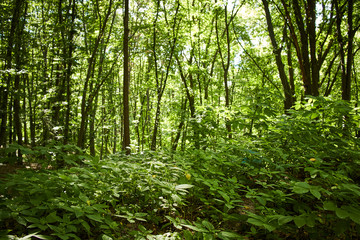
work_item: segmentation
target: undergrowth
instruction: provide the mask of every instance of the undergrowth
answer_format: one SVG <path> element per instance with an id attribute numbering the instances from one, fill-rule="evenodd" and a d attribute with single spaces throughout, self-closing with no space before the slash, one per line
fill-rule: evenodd
<path id="1" fill-rule="evenodd" d="M 351 115 L 351 109 L 344 108 L 345 113 L 327 116 L 321 115 L 338 107 L 325 102 L 318 105 L 312 103 L 267 125 L 262 137 L 250 138 L 214 145 L 206 150 L 191 150 L 184 152 L 144 152 L 128 156 L 121 154 L 111 155 L 101 161 L 84 155 L 55 152 L 43 162 L 44 166 L 54 165 L 51 161 L 58 163 L 57 153 L 65 167 L 19 169 L 16 173 L 0 177 L 0 205 L 1 237 L 12 239 L 196 239 L 360 239 L 360 192 L 358 171 L 360 163 L 359 140 L 347 134 L 336 124 L 342 124 L 340 119 L 343 114 Z M 24 155 L 38 156 L 44 154 L 44 149 L 23 151 Z"/>

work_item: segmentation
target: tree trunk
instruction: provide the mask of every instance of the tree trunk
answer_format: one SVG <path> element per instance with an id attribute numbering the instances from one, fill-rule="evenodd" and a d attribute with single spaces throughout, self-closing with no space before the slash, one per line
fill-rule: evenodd
<path id="1" fill-rule="evenodd" d="M 290 87 L 281 57 L 281 47 L 280 49 L 275 38 L 275 33 L 274 33 L 272 21 L 268 5 L 268 1 L 266 0 L 262 0 L 264 6 L 266 18 L 268 29 L 270 39 L 274 50 L 273 50 L 275 55 L 276 63 L 283 88 L 284 93 L 285 97 L 284 106 L 285 111 L 289 109 L 293 106 L 293 97 L 291 94 Z"/>
<path id="2" fill-rule="evenodd" d="M 14 0 L 13 7 L 13 13 L 11 21 L 11 26 L 8 38 L 8 42 L 6 52 L 5 65 L 5 69 L 8 70 L 12 69 L 13 54 L 14 46 L 16 52 L 20 52 L 20 47 L 21 41 L 20 40 L 21 36 L 14 36 L 21 33 L 20 24 L 21 11 L 23 10 L 24 0 Z M 6 81 L 5 88 L 3 84 L 0 88 L 1 98 L 1 103 L 0 116 L 1 120 L 0 129 L 0 146 L 6 146 L 7 129 L 11 129 L 7 127 L 8 113 L 8 109 L 9 100 L 9 96 L 12 79 L 13 77 L 11 71 L 5 77 Z M 14 82 L 18 82 L 14 88 L 15 94 L 18 94 L 16 88 L 19 87 L 19 77 L 16 72 L 17 80 Z M 14 113 L 16 119 L 19 120 L 19 113 Z M 15 98 L 15 102 L 18 101 L 16 96 Z M 20 66 L 17 66 L 16 69 L 18 70 Z M 19 58 L 15 61 L 18 62 Z M 15 104 L 19 105 L 19 102 Z M 14 39 L 15 41 L 15 47 L 14 44 Z M 19 124 L 17 127 L 20 128 Z M 19 106 L 15 106 L 18 108 Z"/>
<path id="3" fill-rule="evenodd" d="M 123 150 L 125 150 L 126 154 L 130 154 L 131 151 L 130 146 L 130 135 L 129 102 L 129 92 L 130 80 L 129 57 L 129 25 L 128 27 L 129 21 L 129 0 L 125 0 L 124 2 L 125 6 L 125 12 L 123 21 L 124 25 L 123 51 L 124 55 L 123 74 L 123 109 L 124 125 L 123 123 L 124 129 Z"/>
<path id="4" fill-rule="evenodd" d="M 220 43 L 218 27 L 218 15 L 216 15 L 216 22 L 215 26 L 216 32 L 216 36 L 218 48 L 218 51 L 220 55 L 222 66 L 224 72 L 223 75 L 224 79 L 225 99 L 225 108 L 229 110 L 230 106 L 230 93 L 228 83 L 228 79 L 230 63 L 230 59 L 231 55 L 230 50 L 230 44 L 229 25 L 227 17 L 227 6 L 225 6 L 225 23 L 226 43 L 227 47 L 225 48 L 227 49 L 226 54 L 226 63 L 222 51 Z M 225 123 L 228 134 L 228 138 L 231 139 L 232 135 L 231 124 L 228 118 L 226 116 Z"/>
<path id="5" fill-rule="evenodd" d="M 70 138 L 69 134 L 70 130 L 70 124 L 71 102 L 71 82 L 72 68 L 74 60 L 73 61 L 74 43 L 73 41 L 75 32 L 74 25 L 76 14 L 76 4 L 75 0 L 72 0 L 71 5 L 72 9 L 71 16 L 71 29 L 69 33 L 68 40 L 69 49 L 68 50 L 68 57 L 66 73 L 66 102 L 67 102 L 65 115 L 64 132 L 64 144 L 66 144 L 69 142 Z"/>
<path id="6" fill-rule="evenodd" d="M 112 5 L 113 1 L 111 0 L 109 2 L 107 13 L 104 20 L 98 35 L 95 41 L 94 47 L 91 56 L 89 60 L 87 72 L 84 84 L 82 96 L 81 107 L 81 121 L 78 136 L 77 146 L 81 148 L 85 148 L 85 142 L 86 128 L 90 106 L 99 89 L 104 82 L 105 78 L 95 87 L 93 92 L 90 92 L 89 97 L 87 97 L 88 93 L 88 88 L 90 83 L 90 79 L 91 79 L 93 75 L 97 52 L 101 41 L 103 37 L 106 30 L 107 22 L 111 13 Z"/>

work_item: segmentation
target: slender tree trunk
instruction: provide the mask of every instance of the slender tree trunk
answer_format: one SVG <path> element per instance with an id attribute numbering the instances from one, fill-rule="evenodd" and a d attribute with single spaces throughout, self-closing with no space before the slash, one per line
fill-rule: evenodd
<path id="1" fill-rule="evenodd" d="M 182 104 L 181 111 L 182 109 L 180 122 L 177 128 L 177 131 L 176 136 L 172 144 L 172 150 L 175 151 L 176 151 L 181 135 L 185 122 L 185 116 L 187 101 L 189 99 L 185 98 L 186 99 L 182 101 Z"/>
<path id="2" fill-rule="evenodd" d="M 157 91 L 157 105 L 156 109 L 154 127 L 151 144 L 151 150 L 155 151 L 156 149 L 157 135 L 158 129 L 160 122 L 161 100 L 166 87 L 166 85 L 168 78 L 176 44 L 177 39 L 177 35 L 179 24 L 177 21 L 177 17 L 180 4 L 178 1 L 177 7 L 174 18 L 174 22 L 172 28 L 173 35 L 172 40 L 169 40 L 169 46 L 171 46 L 170 54 L 166 69 L 165 77 L 162 76 L 159 81 L 158 73 L 157 58 L 157 53 L 156 48 L 157 38 L 156 34 L 157 30 L 156 25 L 159 13 L 159 9 L 160 1 L 158 0 L 157 5 L 157 10 L 155 19 L 154 23 L 153 38 L 153 49 L 155 68 L 155 75 Z"/>
<path id="3" fill-rule="evenodd" d="M 96 57 L 100 43 L 104 35 L 109 17 L 111 13 L 113 0 L 109 1 L 108 9 L 105 15 L 105 18 L 102 25 L 96 40 L 94 46 L 91 56 L 89 60 L 88 67 L 83 89 L 81 105 L 81 119 L 79 131 L 78 136 L 77 146 L 81 148 L 85 148 L 85 142 L 86 128 L 90 106 L 99 89 L 103 83 L 104 80 L 94 88 L 95 90 L 94 92 L 90 92 L 89 97 L 87 97 L 88 93 L 88 88 L 90 83 L 90 79 L 92 78 L 94 70 L 95 63 L 96 61 Z"/>
<path id="4" fill-rule="evenodd" d="M 76 4 L 75 0 L 72 0 L 71 3 L 72 10 L 71 13 L 71 29 L 68 38 L 68 43 L 69 47 L 68 52 L 68 57 L 66 73 L 66 102 L 67 102 L 65 115 L 64 132 L 64 144 L 68 143 L 70 139 L 70 124 L 71 102 L 71 79 L 73 62 L 74 42 L 73 42 L 75 30 L 74 28 L 74 24 L 76 15 Z"/>
<path id="5" fill-rule="evenodd" d="M 311 62 L 310 60 L 311 68 L 311 85 L 312 91 L 311 91 L 313 96 L 319 96 L 319 80 L 320 76 L 319 69 L 319 65 L 318 60 L 316 54 L 317 47 L 316 38 L 316 1 L 314 0 L 308 0 L 307 11 L 307 31 L 308 31 L 307 35 L 309 39 L 310 50 L 310 54 Z"/>
<path id="6" fill-rule="evenodd" d="M 31 85 L 30 87 L 30 80 L 28 76 L 26 77 L 27 83 L 27 92 L 28 100 L 29 108 L 28 106 L 29 112 L 29 116 L 30 132 L 31 146 L 35 146 L 35 119 L 34 114 L 35 116 L 35 110 L 32 105 L 33 103 L 33 80 L 32 78 Z"/>
<path id="7" fill-rule="evenodd" d="M 25 20 L 19 21 L 19 22 L 15 32 L 16 34 L 15 39 L 15 46 L 14 50 L 15 60 L 15 68 L 16 72 L 14 82 L 14 101 L 13 105 L 14 115 L 13 114 L 14 120 L 14 133 L 17 139 L 17 143 L 22 146 L 23 142 L 23 132 L 21 118 L 20 114 L 21 110 L 21 104 L 20 104 L 22 88 L 20 85 L 21 79 L 22 74 L 19 73 L 22 71 L 24 53 L 23 52 L 24 50 L 22 38 L 25 25 Z M 25 7 L 24 8 L 24 19 L 27 11 L 27 3 L 23 0 L 21 8 Z M 18 153 L 18 163 L 22 165 L 22 155 L 20 150 Z"/>
<path id="8" fill-rule="evenodd" d="M 275 33 L 274 33 L 272 21 L 267 0 L 262 0 L 264 6 L 266 18 L 268 29 L 270 39 L 274 50 L 273 50 L 275 55 L 276 63 L 283 88 L 284 93 L 285 97 L 284 106 L 285 111 L 289 109 L 293 106 L 293 98 L 291 94 L 290 87 L 281 57 L 281 47 L 280 49 L 275 38 Z"/>
<path id="9" fill-rule="evenodd" d="M 352 100 L 351 99 L 351 76 L 352 72 L 353 52 L 353 41 L 355 33 L 354 29 L 353 28 L 353 7 L 354 3 L 353 0 L 348 0 L 347 3 L 348 16 L 347 20 L 348 30 L 347 36 L 348 34 L 346 53 L 347 53 L 346 64 L 345 61 L 345 52 L 341 52 L 342 56 L 341 68 L 343 73 L 342 76 L 342 99 L 348 101 Z M 342 35 L 341 34 L 340 26 L 338 26 L 338 34 Z"/>
<path id="10" fill-rule="evenodd" d="M 124 129 L 123 150 L 125 150 L 126 154 L 130 154 L 131 151 L 130 146 L 130 122 L 129 105 L 129 94 L 130 80 L 129 57 L 129 0 L 124 0 L 125 8 L 125 12 L 123 21 L 124 27 L 123 50 L 124 55 L 123 74 L 123 109 L 124 125 L 123 123 Z"/>
<path id="11" fill-rule="evenodd" d="M 13 13 L 11 21 L 11 26 L 8 38 L 8 42 L 6 52 L 5 65 L 5 69 L 9 70 L 12 69 L 12 65 L 14 45 L 14 39 L 17 39 L 21 36 L 15 38 L 15 34 L 19 32 L 21 12 L 23 8 L 24 0 L 14 0 L 13 7 Z M 7 121 L 8 119 L 8 110 L 12 108 L 8 108 L 9 100 L 9 96 L 12 79 L 13 77 L 10 71 L 5 78 L 6 80 L 6 84 L 4 88 L 3 84 L 0 88 L 1 94 L 1 108 L 0 115 L 1 119 L 0 132 L 0 146 L 6 146 L 7 129 L 12 129 L 8 127 Z"/>
<path id="12" fill-rule="evenodd" d="M 157 34 L 156 34 L 158 30 L 157 27 L 157 22 L 159 14 L 160 0 L 157 0 L 156 9 L 156 14 L 153 26 L 153 49 L 152 47 L 154 61 L 155 71 L 155 77 L 157 93 L 157 105 L 156 109 L 154 126 L 151 143 L 151 150 L 155 151 L 156 149 L 156 145 L 157 137 L 158 127 L 160 120 L 160 115 L 161 93 L 161 86 L 159 82 L 158 69 L 157 53 L 156 49 L 157 39 Z"/>
<path id="13" fill-rule="evenodd" d="M 218 49 L 220 55 L 223 71 L 225 95 L 225 108 L 228 109 L 230 108 L 230 93 L 228 83 L 228 79 L 230 63 L 230 59 L 231 55 L 230 50 L 230 43 L 229 25 L 227 17 L 227 6 L 225 6 L 225 23 L 226 43 L 227 47 L 225 48 L 227 49 L 226 54 L 226 61 L 225 63 L 225 58 L 223 55 L 220 43 L 218 27 L 218 15 L 216 15 L 216 22 L 215 26 L 216 30 L 216 34 Z M 228 138 L 231 139 L 232 135 L 231 124 L 228 118 L 226 118 L 225 121 L 226 128 L 228 133 Z"/>

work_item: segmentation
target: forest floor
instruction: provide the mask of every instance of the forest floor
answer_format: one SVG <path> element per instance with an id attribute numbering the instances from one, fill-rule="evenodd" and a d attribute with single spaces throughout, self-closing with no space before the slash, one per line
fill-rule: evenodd
<path id="1" fill-rule="evenodd" d="M 187 239 L 360 239 L 360 188 L 341 167 L 334 168 L 330 163 L 317 158 L 310 158 L 300 163 L 274 163 L 257 152 L 233 146 L 223 146 L 215 151 L 194 150 L 182 153 L 160 152 L 147 152 L 128 156 L 120 154 L 110 155 L 104 161 L 88 157 L 82 160 L 82 165 L 73 164 L 63 168 L 44 169 L 40 167 L 50 163 L 28 163 L 21 166 L 4 164 L 0 165 L 0 236 L 6 236 L 10 239 L 24 239 L 28 236 L 41 239 Z M 79 156 L 69 155 L 65 161 L 70 163 Z"/>

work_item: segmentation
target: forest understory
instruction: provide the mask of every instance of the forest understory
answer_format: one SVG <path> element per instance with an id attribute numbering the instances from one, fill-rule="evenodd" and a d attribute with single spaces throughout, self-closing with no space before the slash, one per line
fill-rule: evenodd
<path id="1" fill-rule="evenodd" d="M 360 69 L 360 1 L 345 0 L 0 0 L 0 239 L 24 240 L 28 239 L 153 240 L 271 239 L 306 240 L 360 240 L 360 84 L 358 76 Z"/>
<path id="2" fill-rule="evenodd" d="M 344 136 L 343 129 L 335 128 L 312 114 L 319 111 L 317 107 L 310 110 L 298 110 L 291 115 L 285 115 L 269 127 L 269 131 L 261 137 L 247 137 L 207 146 L 206 150 L 192 148 L 185 151 L 145 151 L 127 155 L 123 153 L 112 154 L 101 160 L 84 153 L 74 145 L 57 145 L 29 148 L 14 145 L 4 150 L 8 156 L 14 156 L 21 151 L 25 166 L 2 165 L 0 169 L 11 166 L 10 174 L 1 173 L 0 204 L 1 235 L 10 239 L 358 239 L 360 230 L 360 174 L 358 170 L 360 166 L 359 139 L 350 134 Z"/>

